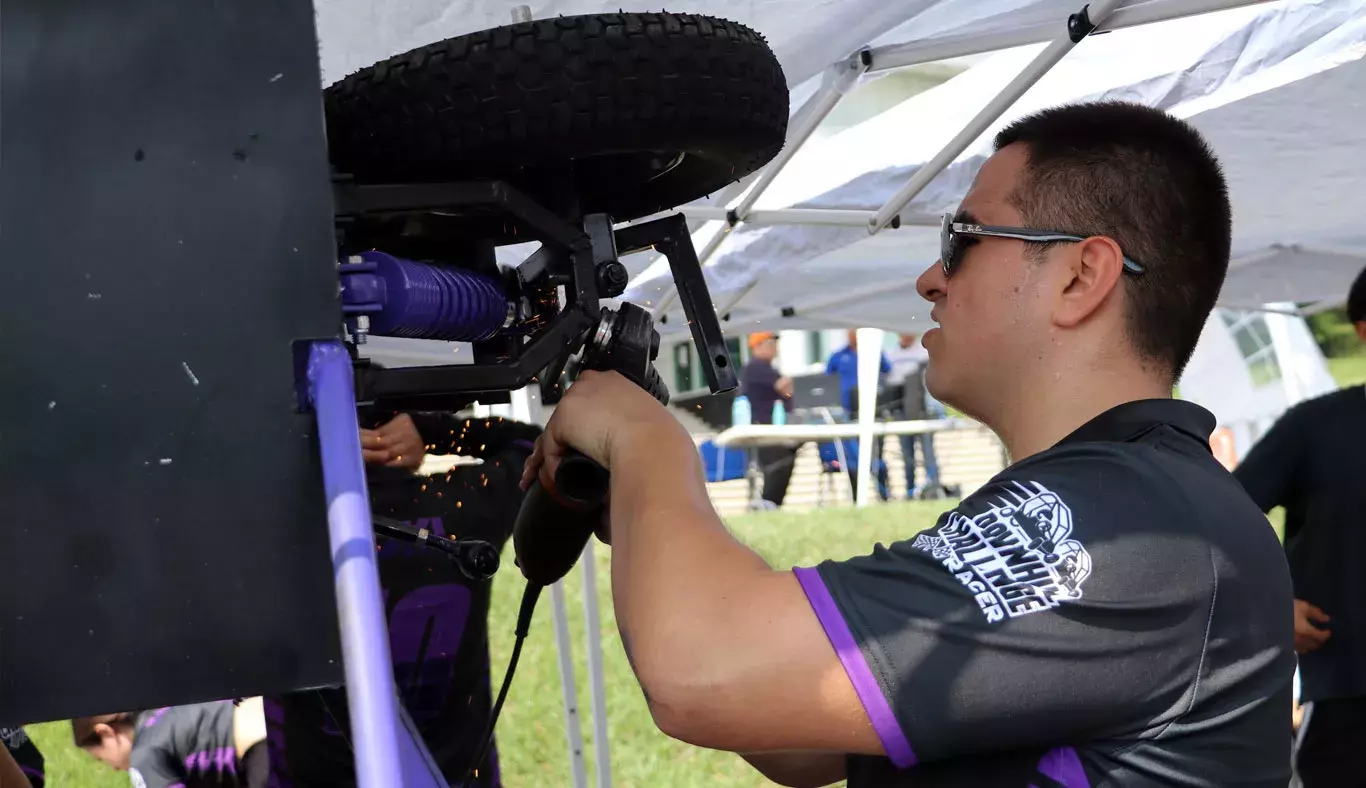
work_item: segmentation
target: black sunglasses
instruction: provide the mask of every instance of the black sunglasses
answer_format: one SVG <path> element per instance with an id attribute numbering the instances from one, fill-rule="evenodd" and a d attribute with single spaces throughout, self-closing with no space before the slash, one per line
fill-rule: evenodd
<path id="1" fill-rule="evenodd" d="M 1086 237 L 1054 231 L 1015 227 L 989 226 L 958 222 L 954 222 L 951 214 L 945 214 L 942 221 L 940 259 L 945 276 L 949 277 L 961 262 L 961 257 L 966 245 L 960 241 L 960 236 L 995 237 L 1012 239 L 1034 243 L 1082 242 Z M 1136 275 L 1144 272 L 1144 267 L 1125 255 L 1123 261 L 1126 272 Z"/>

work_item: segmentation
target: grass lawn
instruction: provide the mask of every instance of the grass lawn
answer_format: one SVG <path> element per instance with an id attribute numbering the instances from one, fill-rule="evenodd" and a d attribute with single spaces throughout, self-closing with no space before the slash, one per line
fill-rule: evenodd
<path id="1" fill-rule="evenodd" d="M 1339 386 L 1346 387 L 1366 383 L 1366 354 L 1358 354 L 1327 359 L 1327 365 L 1330 373 L 1335 379 Z"/>
<path id="2" fill-rule="evenodd" d="M 654 728 L 647 707 L 631 675 L 616 630 L 609 587 L 610 552 L 599 545 L 596 561 L 613 781 L 620 786 L 772 786 L 734 755 L 695 748 L 665 737 Z M 572 786 L 550 594 L 546 593 L 540 601 L 499 726 L 500 757 L 507 786 Z M 778 568 L 812 564 L 824 558 L 843 558 L 866 552 L 874 543 L 896 541 L 932 525 L 945 505 L 913 502 L 877 505 L 861 510 L 846 508 L 803 514 L 777 512 L 748 515 L 731 520 L 731 530 Z M 127 778 L 100 765 L 72 746 L 69 723 L 48 723 L 27 729 L 45 755 L 51 788 L 100 788 L 127 787 Z M 501 680 L 512 643 L 512 632 L 523 583 L 509 556 L 495 583 L 491 628 L 495 688 Z M 581 570 L 576 568 L 565 582 L 586 757 L 592 774 L 594 756 L 588 691 Z"/>

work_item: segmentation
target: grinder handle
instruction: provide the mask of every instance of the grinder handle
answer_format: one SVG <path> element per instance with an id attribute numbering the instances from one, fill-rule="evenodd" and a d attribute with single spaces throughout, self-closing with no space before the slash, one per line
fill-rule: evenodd
<path id="1" fill-rule="evenodd" d="M 553 490 L 546 488 L 537 478 L 528 489 L 514 524 L 513 539 L 517 565 L 528 582 L 545 586 L 557 582 L 570 571 L 600 522 L 604 512 L 610 479 L 608 471 L 589 457 L 571 449 L 561 461 L 556 473 Z"/>

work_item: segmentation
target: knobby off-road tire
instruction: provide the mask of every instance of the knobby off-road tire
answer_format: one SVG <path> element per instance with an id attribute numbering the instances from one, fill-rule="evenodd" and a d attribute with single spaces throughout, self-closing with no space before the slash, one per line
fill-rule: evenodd
<path id="1" fill-rule="evenodd" d="M 782 149 L 788 120 L 788 90 L 780 65 L 760 34 L 741 25 L 712 17 L 665 13 L 618 13 L 543 19 L 460 36 L 414 50 L 346 77 L 324 91 L 331 160 L 335 168 L 362 183 L 403 183 L 502 178 L 539 199 L 548 199 L 576 214 L 607 212 L 620 221 L 675 207 L 713 192 L 763 166 Z"/>

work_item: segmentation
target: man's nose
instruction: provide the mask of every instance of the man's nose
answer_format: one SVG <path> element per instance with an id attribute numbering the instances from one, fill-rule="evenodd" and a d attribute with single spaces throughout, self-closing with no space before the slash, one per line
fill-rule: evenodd
<path id="1" fill-rule="evenodd" d="M 917 280 L 916 287 L 918 294 L 927 301 L 934 302 L 943 297 L 946 293 L 947 280 L 944 276 L 942 266 L 937 260 L 923 272 Z"/>

